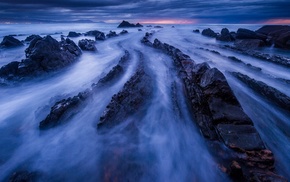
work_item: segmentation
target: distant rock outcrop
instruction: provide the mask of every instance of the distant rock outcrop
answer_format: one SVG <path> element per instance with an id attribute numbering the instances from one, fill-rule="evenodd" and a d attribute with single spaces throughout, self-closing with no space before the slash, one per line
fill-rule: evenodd
<path id="1" fill-rule="evenodd" d="M 128 21 L 123 20 L 118 26 L 117 28 L 131 28 L 138 27 L 142 27 L 144 26 L 139 23 L 135 24 L 137 25 L 128 22 Z"/>
<path id="2" fill-rule="evenodd" d="M 129 32 L 126 30 L 122 30 L 119 34 L 121 35 L 126 34 Z"/>
<path id="3" fill-rule="evenodd" d="M 118 35 L 115 31 L 111 31 L 105 36 L 109 38 L 118 36 Z"/>
<path id="4" fill-rule="evenodd" d="M 81 51 L 77 45 L 73 41 L 68 38 L 59 42 L 50 36 L 47 36 L 43 38 L 39 37 L 32 40 L 29 46 L 25 51 L 26 55 L 26 59 L 24 59 L 20 62 L 12 62 L 4 66 L 0 70 L 0 77 L 8 79 L 22 79 L 23 77 L 34 76 L 42 74 L 48 72 L 55 71 L 59 69 L 67 66 L 71 64 L 81 55 Z"/>
<path id="5" fill-rule="evenodd" d="M 5 36 L 0 44 L 0 48 L 11 48 L 16 47 L 23 46 L 23 43 L 17 39 L 12 36 Z"/>
<path id="6" fill-rule="evenodd" d="M 79 40 L 78 45 L 82 50 L 87 51 L 93 51 L 93 52 L 97 51 L 97 49 L 95 45 L 95 41 L 94 40 L 86 39 L 81 39 L 83 40 Z"/>

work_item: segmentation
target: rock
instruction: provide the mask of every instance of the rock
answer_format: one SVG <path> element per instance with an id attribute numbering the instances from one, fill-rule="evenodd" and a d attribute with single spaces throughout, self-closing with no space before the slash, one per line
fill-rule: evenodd
<path id="1" fill-rule="evenodd" d="M 25 42 L 30 42 L 34 39 L 41 39 L 42 37 L 38 35 L 32 35 L 28 36 L 25 40 Z"/>
<path id="2" fill-rule="evenodd" d="M 142 29 L 138 29 L 138 31 L 142 31 Z"/>
<path id="3" fill-rule="evenodd" d="M 217 33 L 216 33 L 212 30 L 209 28 L 208 29 L 204 29 L 202 32 L 202 35 L 209 37 L 215 37 L 213 38 L 217 37 Z"/>
<path id="4" fill-rule="evenodd" d="M 263 34 L 266 35 L 277 36 L 276 32 L 277 33 L 278 33 L 279 36 L 280 32 L 281 31 L 286 32 L 290 31 L 290 26 L 286 25 L 266 25 L 262 27 L 255 31 L 257 33 Z"/>
<path id="5" fill-rule="evenodd" d="M 229 176 L 235 181 L 250 181 L 253 171 L 261 171 L 265 174 L 264 179 L 285 179 L 275 174 L 273 178 L 274 159 L 271 153 L 265 152 L 265 146 L 260 137 L 251 120 L 244 112 L 242 108 L 227 82 L 223 74 L 215 68 L 210 68 L 206 63 L 200 64 L 195 64 L 193 60 L 188 56 L 184 54 L 178 49 L 168 44 L 160 42 L 158 39 L 154 39 L 153 48 L 159 49 L 171 56 L 181 79 L 183 82 L 187 100 L 190 106 L 194 120 L 199 127 L 203 136 L 211 141 L 209 146 L 214 155 L 218 156 L 218 160 L 222 166 L 228 166 L 230 161 L 235 161 L 230 164 Z M 227 150 L 223 145 L 227 146 Z"/>
<path id="6" fill-rule="evenodd" d="M 198 29 L 193 30 L 194 33 L 200 33 L 200 30 Z"/>
<path id="7" fill-rule="evenodd" d="M 132 24 L 127 21 L 125 21 L 123 20 L 118 26 L 117 28 L 129 28 L 138 27 L 142 27 L 144 26 L 139 23 L 135 24 L 137 25 L 133 24 Z"/>
<path id="8" fill-rule="evenodd" d="M 20 62 L 14 62 L 2 67 L 0 70 L 0 77 L 8 79 L 21 79 L 25 77 L 38 75 L 43 74 L 47 72 L 55 71 L 59 69 L 67 66 L 75 62 L 77 58 L 81 55 L 81 51 L 77 45 L 74 42 L 67 38 L 67 39 L 60 42 L 54 39 L 50 36 L 47 36 L 43 38 L 36 38 L 31 41 L 29 47 L 25 51 L 27 57 Z"/>
<path id="9" fill-rule="evenodd" d="M 81 39 L 83 40 L 79 40 L 78 45 L 82 50 L 89 51 L 93 51 L 93 52 L 97 51 L 97 48 L 95 46 L 95 42 L 94 40 L 86 39 Z"/>
<path id="10" fill-rule="evenodd" d="M 162 26 L 156 25 L 158 26 L 154 26 L 154 28 L 164 28 Z"/>
<path id="11" fill-rule="evenodd" d="M 142 67 L 139 67 L 135 74 L 127 81 L 122 90 L 117 94 L 113 96 L 111 101 L 101 117 L 97 127 L 99 131 L 104 131 L 113 127 L 119 124 L 127 118 L 131 116 L 135 113 L 139 111 L 139 113 L 151 96 L 153 88 L 152 84 L 152 80 L 150 76 L 146 73 Z"/>
<path id="12" fill-rule="evenodd" d="M 229 41 L 227 42 L 232 41 L 236 39 L 232 36 L 227 28 L 223 28 L 221 31 L 221 34 L 216 36 L 216 39 L 220 41 Z"/>
<path id="13" fill-rule="evenodd" d="M 260 81 L 255 80 L 247 76 L 240 73 L 235 72 L 231 74 L 233 75 L 237 78 L 243 82 L 248 86 L 254 90 L 259 94 L 260 94 L 274 103 L 287 111 L 290 111 L 290 97 L 282 93 L 278 90 L 272 87 L 271 87 L 264 83 Z"/>
<path id="14" fill-rule="evenodd" d="M 255 32 L 247 29 L 241 28 L 239 28 L 237 32 L 236 37 L 238 39 L 261 39 L 261 36 L 257 36 L 259 35 Z"/>
<path id="15" fill-rule="evenodd" d="M 142 27 L 144 26 L 139 23 L 138 24 L 137 22 L 136 27 Z"/>
<path id="16" fill-rule="evenodd" d="M 37 181 L 36 178 L 37 178 L 37 174 L 34 172 L 23 171 L 19 171 L 14 173 L 13 174 L 9 179 L 9 182 L 32 182 Z"/>
<path id="17" fill-rule="evenodd" d="M 82 34 L 80 33 L 78 33 L 70 31 L 67 36 L 68 37 L 78 37 Z"/>
<path id="18" fill-rule="evenodd" d="M 288 32 L 282 33 L 280 34 L 278 38 L 274 41 L 275 47 L 287 49 L 290 49 L 290 29 Z"/>
<path id="19" fill-rule="evenodd" d="M 126 34 L 129 32 L 126 30 L 122 30 L 119 34 L 121 35 Z"/>
<path id="20" fill-rule="evenodd" d="M 56 127 L 64 123 L 68 120 L 66 119 L 71 117 L 77 113 L 82 109 L 81 106 L 96 92 L 108 84 L 119 80 L 117 79 L 120 78 L 125 71 L 127 67 L 128 61 L 130 56 L 128 51 L 125 51 L 125 55 L 121 58 L 118 64 L 106 75 L 102 78 L 101 78 L 97 84 L 92 84 L 92 88 L 79 93 L 75 96 L 67 98 L 68 99 L 63 99 L 55 103 L 51 108 L 50 112 L 46 117 L 45 119 L 41 121 L 39 125 L 39 129 L 44 130 L 45 130 Z"/>
<path id="21" fill-rule="evenodd" d="M 237 39 L 234 44 L 236 47 L 237 48 L 243 50 L 252 49 L 256 49 L 262 47 L 266 46 L 265 45 L 265 42 L 259 39 Z"/>
<path id="22" fill-rule="evenodd" d="M 39 129 L 43 130 L 52 128 L 61 124 L 65 122 L 67 118 L 71 117 L 73 115 L 77 113 L 71 112 L 67 112 L 73 110 L 73 108 L 77 108 L 82 102 L 83 101 L 92 94 L 90 90 L 88 90 L 84 92 L 80 92 L 77 96 L 71 97 L 67 98 L 69 99 L 64 99 L 58 102 L 52 107 L 51 106 L 51 110 L 49 114 L 45 119 L 41 121 L 39 125 Z"/>
<path id="23" fill-rule="evenodd" d="M 110 31 L 109 34 L 105 35 L 109 38 L 118 36 L 116 32 L 114 31 Z"/>
<path id="24" fill-rule="evenodd" d="M 218 132 L 224 142 L 229 148 L 247 150 L 260 150 L 265 148 L 265 147 L 258 133 L 255 128 L 251 125 L 244 125 L 224 124 L 218 124 L 217 127 Z"/>
<path id="25" fill-rule="evenodd" d="M 1 43 L 0 44 L 0 48 L 11 48 L 16 47 L 23 46 L 23 43 L 17 39 L 12 36 L 4 36 L 4 37 Z"/>
<path id="26" fill-rule="evenodd" d="M 105 40 L 106 38 L 105 33 L 102 32 L 97 30 L 95 30 L 87 32 L 83 35 L 88 36 L 94 36 L 95 38 L 95 40 Z"/>

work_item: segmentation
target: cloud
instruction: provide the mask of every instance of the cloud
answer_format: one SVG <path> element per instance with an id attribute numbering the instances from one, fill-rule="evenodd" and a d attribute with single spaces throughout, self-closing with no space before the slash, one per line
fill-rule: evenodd
<path id="1" fill-rule="evenodd" d="M 124 19 L 139 21 L 151 19 L 160 19 L 167 20 L 174 19 L 199 20 L 199 22 L 210 23 L 210 21 L 225 23 L 261 22 L 270 19 L 290 19 L 290 0 L 214 0 L 210 1 L 198 0 L 128 0 L 82 0 L 9 0 L 0 0 L 0 19 L 8 19 L 18 21 L 47 20 L 53 21 L 60 20 L 66 20 L 89 19 L 94 21 L 105 20 L 113 20 L 120 21 Z"/>

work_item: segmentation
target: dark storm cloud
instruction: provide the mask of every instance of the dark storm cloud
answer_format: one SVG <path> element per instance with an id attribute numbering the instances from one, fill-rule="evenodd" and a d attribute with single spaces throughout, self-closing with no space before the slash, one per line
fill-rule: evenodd
<path id="1" fill-rule="evenodd" d="M 0 18 L 4 19 L 17 21 L 48 20 L 52 21 L 67 20 L 89 19 L 93 21 L 107 20 L 116 20 L 118 21 L 124 19 L 140 20 L 157 19 L 194 19 L 198 20 L 202 23 L 214 22 L 225 23 L 232 23 L 255 22 L 264 21 L 270 19 L 290 19 L 290 0 L 214 0 L 206 2 L 202 0 L 130 0 L 72 0 L 0 0 Z"/>

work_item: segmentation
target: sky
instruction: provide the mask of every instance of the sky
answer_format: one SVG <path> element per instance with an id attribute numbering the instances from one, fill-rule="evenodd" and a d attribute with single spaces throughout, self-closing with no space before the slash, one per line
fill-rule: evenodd
<path id="1" fill-rule="evenodd" d="M 177 23 L 253 23 L 290 24 L 290 0 L 0 0 L 0 22 L 46 22 L 83 21 L 90 21 L 95 22 L 104 21 L 108 23 L 116 23 L 123 20 L 127 20 L 135 23 L 139 22 L 144 23 L 162 23 L 166 24 Z"/>

